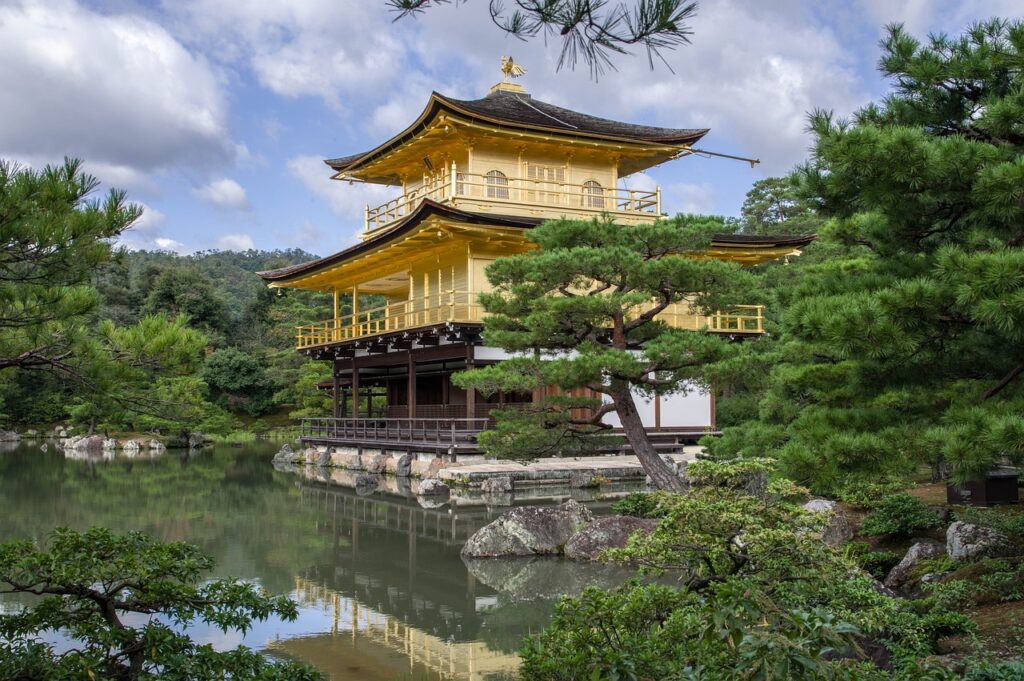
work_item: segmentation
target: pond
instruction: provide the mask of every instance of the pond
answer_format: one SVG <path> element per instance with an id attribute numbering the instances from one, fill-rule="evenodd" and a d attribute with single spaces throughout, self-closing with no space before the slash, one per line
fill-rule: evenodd
<path id="1" fill-rule="evenodd" d="M 546 627 L 557 595 L 579 591 L 587 582 L 610 584 L 622 578 L 610 567 L 571 564 L 555 558 L 464 562 L 458 555 L 465 538 L 506 509 L 468 502 L 424 508 L 415 497 L 382 490 L 367 496 L 337 482 L 322 470 L 276 471 L 269 462 L 278 445 L 258 443 L 239 447 L 216 447 L 189 454 L 170 451 L 157 456 L 69 459 L 51 445 L 48 453 L 29 443 L 0 453 L 0 541 L 28 537 L 42 540 L 52 528 L 103 526 L 119 531 L 142 530 L 159 539 L 195 543 L 216 560 L 215 576 L 231 576 L 258 582 L 273 593 L 290 594 L 301 606 L 296 622 L 273 620 L 257 624 L 246 636 L 200 626 L 190 632 L 194 638 L 223 648 L 243 644 L 312 664 L 334 680 L 479 680 L 513 677 L 523 636 Z M 595 513 L 607 509 L 607 502 L 593 502 Z"/>

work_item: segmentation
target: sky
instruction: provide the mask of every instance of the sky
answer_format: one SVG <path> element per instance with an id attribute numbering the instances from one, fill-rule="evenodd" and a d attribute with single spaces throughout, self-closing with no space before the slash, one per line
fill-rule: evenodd
<path id="1" fill-rule="evenodd" d="M 500 56 L 510 54 L 529 71 L 520 81 L 533 97 L 592 115 L 650 125 L 711 128 L 701 148 L 761 159 L 759 166 L 715 158 L 684 158 L 630 179 L 636 186 L 661 185 L 665 211 L 738 215 L 745 194 L 756 179 L 785 173 L 805 158 L 811 141 L 805 130 L 807 111 L 826 108 L 843 117 L 885 94 L 888 84 L 876 71 L 884 25 L 897 21 L 922 38 L 929 32 L 957 33 L 977 19 L 1021 16 L 1020 0 L 702 0 L 692 24 L 692 44 L 664 53 L 668 64 L 651 68 L 644 53 L 615 58 L 617 68 L 594 81 L 586 67 L 557 71 L 559 40 L 521 41 L 504 33 L 490 22 L 487 0 L 464 0 L 398 20 L 382 0 L 0 0 L 0 158 L 35 167 L 77 156 L 105 188 L 120 187 L 146 212 L 121 241 L 126 247 L 178 251 L 300 248 L 323 256 L 357 241 L 365 204 L 378 205 L 397 195 L 395 188 L 334 182 L 322 160 L 368 150 L 405 128 L 423 110 L 432 89 L 457 98 L 478 98 L 500 79 Z"/>

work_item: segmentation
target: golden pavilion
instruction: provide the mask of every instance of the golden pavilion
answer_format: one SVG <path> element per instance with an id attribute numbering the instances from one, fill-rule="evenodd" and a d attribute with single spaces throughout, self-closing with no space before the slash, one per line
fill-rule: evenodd
<path id="1" fill-rule="evenodd" d="M 303 422 L 302 437 L 307 444 L 429 454 L 476 453 L 475 435 L 488 426 L 492 408 L 540 399 L 538 395 L 503 394 L 486 396 L 453 386 L 451 373 L 507 359 L 506 353 L 481 341 L 483 313 L 476 296 L 490 287 L 484 269 L 497 258 L 529 250 L 528 230 L 545 220 L 563 217 L 590 219 L 606 213 L 625 226 L 651 222 L 663 216 L 661 190 L 624 189 L 623 179 L 663 163 L 694 155 L 707 129 L 653 127 L 598 118 L 539 101 L 507 77 L 478 100 L 459 100 L 434 92 L 420 115 L 404 130 L 370 150 L 326 161 L 335 180 L 393 186 L 396 197 L 380 206 L 366 206 L 361 242 L 325 258 L 259 274 L 272 286 L 333 293 L 335 314 L 329 319 L 297 329 L 296 350 L 333 365 L 333 415 Z M 713 397 L 705 392 L 636 401 L 647 426 L 669 445 L 685 442 L 715 429 Z M 740 336 L 763 334 L 762 306 L 751 304 L 707 317 L 682 305 L 670 307 L 658 317 L 674 327 Z M 725 235 L 715 238 L 706 256 L 753 265 L 798 253 L 813 237 L 768 237 Z M 351 300 L 351 313 L 342 314 L 341 300 Z"/>

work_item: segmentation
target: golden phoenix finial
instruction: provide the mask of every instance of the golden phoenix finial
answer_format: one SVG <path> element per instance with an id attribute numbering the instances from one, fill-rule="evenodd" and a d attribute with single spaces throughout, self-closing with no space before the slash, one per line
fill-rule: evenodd
<path id="1" fill-rule="evenodd" d="M 503 56 L 501 59 L 501 70 L 504 75 L 504 82 L 510 82 L 510 78 L 518 78 L 526 74 L 526 70 L 523 66 L 516 64 L 511 56 Z"/>

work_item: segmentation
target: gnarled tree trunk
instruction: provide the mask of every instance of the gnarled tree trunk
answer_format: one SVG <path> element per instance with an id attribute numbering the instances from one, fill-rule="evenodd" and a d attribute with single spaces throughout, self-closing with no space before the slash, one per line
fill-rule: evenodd
<path id="1" fill-rule="evenodd" d="M 659 489 L 669 491 L 682 492 L 684 488 L 681 480 L 672 471 L 655 449 L 648 436 L 628 385 L 625 381 L 613 381 L 609 394 L 612 400 L 627 440 L 643 469 Z"/>

